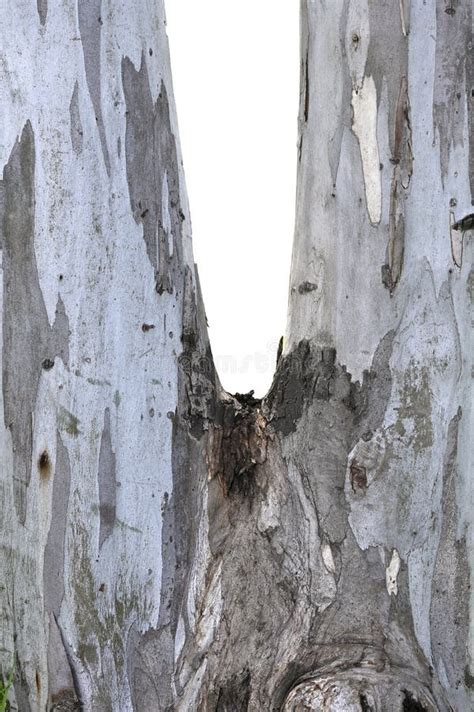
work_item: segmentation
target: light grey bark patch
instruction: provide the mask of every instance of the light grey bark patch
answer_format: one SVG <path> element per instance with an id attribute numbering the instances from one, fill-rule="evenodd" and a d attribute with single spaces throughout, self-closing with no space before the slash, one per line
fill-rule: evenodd
<path id="1" fill-rule="evenodd" d="M 469 566 L 466 539 L 458 536 L 458 510 L 456 498 L 457 468 L 457 443 L 459 423 L 462 416 L 461 408 L 449 424 L 446 450 L 443 469 L 442 525 L 432 584 L 432 600 L 430 614 L 432 645 L 434 663 L 438 673 L 443 668 L 448 678 L 450 702 L 454 709 L 469 709 L 470 705 L 464 685 L 465 670 L 469 668 Z M 450 650 L 449 655 L 443 655 L 443 650 Z"/>
<path id="2" fill-rule="evenodd" d="M 71 141 L 74 152 L 77 156 L 82 153 L 83 145 L 83 128 L 81 120 L 79 104 L 79 86 L 77 80 L 76 80 L 69 108 L 70 114 L 70 125 Z"/>
<path id="3" fill-rule="evenodd" d="M 35 157 L 34 135 L 31 123 L 27 122 L 18 141 L 14 145 L 8 162 L 4 168 L 2 185 L 3 201 L 3 213 L 0 217 L 2 227 L 4 252 L 3 259 L 4 280 L 3 293 L 4 300 L 3 313 L 3 379 L 5 424 L 11 431 L 13 443 L 14 470 L 13 481 L 15 505 L 20 522 L 24 523 L 26 515 L 26 497 L 31 475 L 32 451 L 32 414 L 35 408 L 39 380 L 43 369 L 51 369 L 54 365 L 54 357 L 58 353 L 67 364 L 68 352 L 69 325 L 62 301 L 58 300 L 55 323 L 50 327 L 38 276 L 34 247 L 35 203 L 34 187 Z"/>
<path id="4" fill-rule="evenodd" d="M 393 159 L 395 148 L 395 134 L 394 130 L 400 89 L 400 78 L 408 75 L 408 37 L 403 34 L 402 21 L 400 11 L 400 3 L 392 0 L 381 0 L 368 3 L 369 12 L 370 40 L 365 71 L 366 76 L 373 76 L 377 92 L 377 104 L 381 99 L 384 80 L 387 84 L 389 109 L 390 145 Z"/>
<path id="5" fill-rule="evenodd" d="M 160 610 L 157 628 L 148 630 L 144 635 L 132 628 L 128 643 L 128 673 L 132 694 L 134 709 L 141 710 L 153 709 L 159 712 L 172 709 L 173 697 L 171 685 L 174 669 L 174 639 L 184 587 L 184 574 L 189 563 L 187 556 L 183 559 L 183 551 L 186 552 L 187 546 L 183 546 L 191 523 L 182 519 L 174 501 L 175 497 L 165 493 L 162 504 L 162 584 L 160 596 Z M 173 458 L 178 458 L 177 453 L 173 450 Z M 181 521 L 181 527 L 176 525 L 176 520 Z M 182 445 L 177 443 L 174 438 L 174 445 Z M 187 506 L 181 507 L 186 512 Z M 177 428 L 174 422 L 173 431 Z"/>
<path id="6" fill-rule="evenodd" d="M 143 53 L 140 68 L 137 72 L 130 58 L 124 58 L 122 62 L 122 79 L 127 111 L 125 150 L 127 173 L 132 213 L 137 224 L 142 224 L 147 253 L 156 275 L 156 290 L 160 295 L 164 292 L 173 293 L 173 289 L 177 284 L 179 268 L 181 261 L 181 241 L 183 214 L 180 205 L 178 163 L 175 137 L 171 128 L 169 104 L 166 86 L 162 81 L 157 101 L 153 104 L 145 56 Z M 172 256 L 169 248 L 168 235 L 164 227 L 162 197 L 165 179 L 168 184 L 168 206 L 174 247 Z"/>
<path id="7" fill-rule="evenodd" d="M 469 175 L 471 194 L 471 205 L 474 205 L 474 62 L 473 39 L 467 46 L 469 51 L 466 54 L 466 81 L 465 90 L 467 95 L 466 100 L 468 113 L 469 133 Z"/>
<path id="8" fill-rule="evenodd" d="M 473 54 L 472 43 L 473 39 L 472 24 L 472 2 L 467 1 L 454 4 L 454 13 L 447 13 L 444 0 L 438 0 L 436 7 L 436 21 L 437 25 L 433 112 L 434 129 L 439 133 L 442 178 L 446 178 L 449 168 L 449 155 L 452 147 L 463 143 L 464 137 L 466 88 L 469 92 L 468 78 L 469 56 Z M 471 50 L 465 50 L 471 42 Z M 468 96 L 467 105 L 470 101 Z"/>
<path id="9" fill-rule="evenodd" d="M 173 418 L 172 462 L 173 490 L 171 495 L 165 494 L 162 504 L 162 583 L 159 619 L 157 629 L 148 631 L 143 635 L 133 629 L 129 641 L 128 672 L 134 705 L 137 710 L 153 709 L 159 712 L 167 712 L 173 708 L 173 695 L 171 685 L 173 674 L 178 696 L 181 691 L 181 675 L 175 673 L 175 637 L 180 615 L 186 617 L 185 613 L 189 582 L 188 577 L 197 545 L 200 499 L 197 494 L 206 486 L 207 472 L 200 440 L 192 435 L 193 427 L 210 413 L 194 401 L 201 395 L 205 400 L 211 396 L 190 392 L 189 369 L 181 360 L 178 382 L 180 408 Z M 208 346 L 205 329 L 205 318 L 202 307 L 196 307 L 196 291 L 192 288 L 192 279 L 183 289 L 189 301 L 182 338 L 189 355 L 189 368 L 197 367 L 199 356 L 193 361 L 191 350 L 195 354 L 205 353 Z M 188 634 L 182 663 L 178 662 L 178 670 L 191 659 L 194 667 L 199 663 L 199 651 L 192 637 Z"/>
<path id="10" fill-rule="evenodd" d="M 110 163 L 105 126 L 103 119 L 101 104 L 101 29 L 102 25 L 101 10 L 102 0 L 79 0 L 78 5 L 78 14 L 79 28 L 82 41 L 86 77 L 90 95 L 93 106 L 105 164 L 108 175 L 110 176 Z"/>
<path id="11" fill-rule="evenodd" d="M 175 669 L 175 634 L 186 591 L 186 575 L 190 569 L 192 558 L 191 543 L 194 539 L 193 523 L 197 521 L 194 493 L 197 483 L 190 478 L 191 466 L 188 457 L 189 450 L 188 435 L 179 423 L 179 417 L 173 420 L 173 495 L 165 493 L 162 503 L 162 583 L 158 627 L 141 634 L 133 628 L 129 641 L 128 672 L 135 709 L 152 710 L 167 712 L 173 708 L 173 693 L 171 683 Z M 195 453 L 191 456 L 198 462 L 199 455 L 194 442 Z M 175 679 L 176 688 L 180 688 L 179 680 Z"/>
<path id="12" fill-rule="evenodd" d="M 0 249 L 4 250 L 3 249 L 4 245 L 4 238 L 3 221 L 3 217 L 5 213 L 5 188 L 4 181 L 0 179 L 0 227 L 3 229 L 0 229 Z"/>
<path id="13" fill-rule="evenodd" d="M 343 136 L 346 128 L 351 128 L 352 124 L 352 108 L 351 104 L 352 86 L 352 82 L 348 66 L 347 61 L 341 61 L 341 69 L 342 91 L 340 114 L 341 120 L 336 122 L 332 139 L 328 142 L 327 147 L 333 184 L 333 193 L 337 180 Z M 346 32 L 347 19 L 348 15 L 348 0 L 345 0 L 345 7 L 341 15 L 339 31 L 341 40 L 341 47 L 344 47 L 344 40 Z M 314 47 L 314 40 L 312 44 Z"/>
<path id="14" fill-rule="evenodd" d="M 51 522 L 44 554 L 43 578 L 45 610 L 58 616 L 64 593 L 64 564 L 66 540 L 67 514 L 70 490 L 71 472 L 68 452 L 62 441 L 60 434 L 57 431 L 56 446 L 56 464 L 53 483 Z"/>
<path id="15" fill-rule="evenodd" d="M 172 633 L 168 626 L 158 630 L 150 630 L 143 634 L 132 627 L 128 637 L 127 657 L 128 665 L 128 674 L 134 710 L 156 710 L 156 712 L 167 712 L 173 709 L 172 704 L 173 699 L 170 682 L 172 678 L 173 668 L 172 664 L 174 643 Z"/>
<path id="16" fill-rule="evenodd" d="M 99 549 L 101 548 L 105 540 L 112 534 L 116 517 L 116 461 L 115 454 L 112 448 L 110 420 L 110 409 L 106 407 L 99 456 L 99 469 L 98 473 L 99 495 L 100 528 L 99 533 Z"/>
<path id="17" fill-rule="evenodd" d="M 40 20 L 41 25 L 45 25 L 47 17 L 48 7 L 48 0 L 37 0 L 37 9 Z"/>

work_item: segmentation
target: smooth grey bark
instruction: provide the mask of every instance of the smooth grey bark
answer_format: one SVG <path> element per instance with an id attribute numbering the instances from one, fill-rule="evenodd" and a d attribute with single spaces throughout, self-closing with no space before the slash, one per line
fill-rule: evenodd
<path id="1" fill-rule="evenodd" d="M 306 0 L 301 1 L 301 96 L 299 120 L 297 213 L 287 332 L 272 386 L 264 401 L 223 392 L 213 365 L 197 272 L 193 260 L 162 3 L 101 0 L 60 3 L 7 0 L 0 6 L 1 50 L 0 104 L 6 109 L 1 141 L 2 353 L 0 662 L 4 678 L 14 665 L 11 710 L 164 711 L 292 710 L 466 712 L 472 705 L 471 636 L 472 489 L 469 480 L 472 253 L 472 6 L 470 1 Z"/>

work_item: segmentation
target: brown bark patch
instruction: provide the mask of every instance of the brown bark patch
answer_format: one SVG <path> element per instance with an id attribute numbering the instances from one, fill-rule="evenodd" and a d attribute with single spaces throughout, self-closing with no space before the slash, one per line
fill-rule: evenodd
<path id="1" fill-rule="evenodd" d="M 222 422 L 211 426 L 208 439 L 207 460 L 210 479 L 218 477 L 225 494 L 228 495 L 234 490 L 247 494 L 251 489 L 253 472 L 256 466 L 265 462 L 267 454 L 267 441 L 268 435 L 266 429 L 267 422 L 260 409 L 260 401 L 253 398 L 253 391 L 249 394 L 236 394 L 223 404 L 223 411 Z"/>
<path id="2" fill-rule="evenodd" d="M 354 459 L 350 465 L 350 471 L 351 485 L 354 492 L 367 489 L 367 479 L 366 468 L 362 466 Z"/>

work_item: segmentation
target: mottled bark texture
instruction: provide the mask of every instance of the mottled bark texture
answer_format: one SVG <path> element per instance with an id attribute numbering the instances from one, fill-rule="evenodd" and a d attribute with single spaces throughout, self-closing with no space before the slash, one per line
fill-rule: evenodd
<path id="1" fill-rule="evenodd" d="M 299 124 L 297 209 L 287 332 L 271 389 L 264 399 L 223 392 L 213 365 L 197 271 L 193 259 L 162 2 L 142 0 L 41 1 L 7 0 L 0 4 L 0 104 L 3 110 L 0 169 L 2 395 L 1 404 L 0 673 L 15 671 L 9 709 L 102 712 L 239 712 L 325 710 L 337 712 L 467 712 L 472 706 L 473 673 L 470 664 L 472 538 L 470 466 L 470 311 L 472 294 L 473 70 L 471 0 L 302 0 L 301 5 L 301 94 Z"/>

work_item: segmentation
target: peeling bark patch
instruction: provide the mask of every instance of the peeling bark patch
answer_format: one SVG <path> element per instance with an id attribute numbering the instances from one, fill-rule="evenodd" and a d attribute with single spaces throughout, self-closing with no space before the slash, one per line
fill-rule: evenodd
<path id="1" fill-rule="evenodd" d="M 24 523 L 26 515 L 26 494 L 31 475 L 32 449 L 32 414 L 35 409 L 38 386 L 44 362 L 53 360 L 55 354 L 60 355 L 67 364 L 68 356 L 69 325 L 62 301 L 58 300 L 54 325 L 50 327 L 38 276 L 34 246 L 34 222 L 35 200 L 34 189 L 35 155 L 34 136 L 31 124 L 27 122 L 18 141 L 14 145 L 9 160 L 4 169 L 2 185 L 3 201 L 3 214 L 0 219 L 3 229 L 4 254 L 3 259 L 4 280 L 3 335 L 3 370 L 4 416 L 6 425 L 11 431 L 13 443 L 14 470 L 13 481 L 15 504 L 20 523 Z"/>
<path id="2" fill-rule="evenodd" d="M 308 340 L 302 340 L 290 354 L 280 359 L 272 386 L 264 402 L 262 411 L 266 419 L 271 423 L 273 428 L 286 435 L 296 430 L 297 422 L 303 414 L 305 407 L 315 399 L 328 401 L 333 397 L 346 402 L 351 407 L 351 381 L 350 376 L 343 367 L 336 365 L 336 351 L 332 347 L 319 351 L 312 349 Z"/>
<path id="3" fill-rule="evenodd" d="M 451 253 L 454 264 L 460 269 L 462 265 L 464 246 L 464 231 L 459 222 L 454 222 L 454 214 L 452 210 L 450 213 L 450 235 Z"/>
<path id="4" fill-rule="evenodd" d="M 105 165 L 108 175 L 110 175 L 110 162 L 107 144 L 106 135 L 101 106 L 101 28 L 102 24 L 101 15 L 101 0 L 88 0 L 88 2 L 81 0 L 78 4 L 78 13 L 79 27 L 83 49 L 86 78 L 97 124 Z"/>
<path id="5" fill-rule="evenodd" d="M 56 616 L 52 614 L 50 618 L 48 648 L 47 652 L 48 668 L 48 691 L 51 698 L 52 706 L 51 711 L 64 712 L 80 712 L 83 708 L 80 702 L 79 687 L 76 673 L 74 669 L 70 655 Z"/>
<path id="6" fill-rule="evenodd" d="M 409 34 L 410 26 L 410 14 L 411 8 L 409 0 L 399 0 L 400 4 L 400 14 L 402 31 L 404 36 L 406 36 Z"/>
<path id="7" fill-rule="evenodd" d="M 372 439 L 372 435 L 381 426 L 390 397 L 392 385 L 392 375 L 390 367 L 390 359 L 392 354 L 395 331 L 391 330 L 384 335 L 375 351 L 370 371 L 364 371 L 362 385 L 355 384 L 352 391 L 351 398 L 357 426 L 357 436 L 367 442 Z"/>
<path id="8" fill-rule="evenodd" d="M 466 81 L 468 72 L 472 70 L 472 58 L 468 58 L 472 53 L 472 2 L 457 3 L 452 13 L 448 13 L 443 2 L 437 2 L 436 13 L 437 30 L 436 35 L 435 78 L 433 86 L 433 121 L 435 130 L 439 133 L 439 146 L 442 178 L 447 177 L 449 168 L 449 157 L 452 147 L 463 144 L 464 139 L 465 115 L 466 105 L 470 104 L 469 98 L 466 94 L 469 90 L 469 85 Z M 472 142 L 470 148 L 470 161 L 472 154 Z M 467 102 L 463 101 L 466 96 Z"/>
<path id="9" fill-rule="evenodd" d="M 53 484 L 51 522 L 44 554 L 43 577 L 44 603 L 46 611 L 59 615 L 59 611 L 64 594 L 64 565 L 66 538 L 67 513 L 70 491 L 71 473 L 68 452 L 62 441 L 58 431 L 56 441 L 56 463 Z"/>
<path id="10" fill-rule="evenodd" d="M 70 114 L 70 127 L 71 141 L 74 152 L 77 156 L 81 154 L 83 149 L 83 128 L 81 120 L 79 104 L 79 90 L 78 83 L 76 80 L 69 108 Z"/>
<path id="11" fill-rule="evenodd" d="M 360 148 L 364 179 L 367 209 L 371 223 L 376 224 L 380 222 L 382 206 L 382 192 L 380 162 L 377 137 L 377 97 L 375 84 L 372 77 L 366 76 L 362 87 L 353 90 L 352 99 L 353 115 L 352 130 L 358 139 Z"/>
<path id="12" fill-rule="evenodd" d="M 98 475 L 99 489 L 99 502 L 100 520 L 99 543 L 99 549 L 101 548 L 105 540 L 112 534 L 116 517 L 116 465 L 115 454 L 112 448 L 110 424 L 110 411 L 108 407 L 105 411 L 104 424 L 100 448 L 99 459 L 99 471 Z"/>
<path id="13" fill-rule="evenodd" d="M 412 135 L 407 81 L 404 75 L 401 80 L 395 115 L 393 150 L 391 162 L 394 165 L 390 196 L 389 229 L 389 240 L 387 250 L 387 264 L 382 269 L 382 281 L 385 287 L 392 293 L 400 279 L 403 264 L 405 235 L 405 192 L 408 190 L 413 170 Z"/>
<path id="14" fill-rule="evenodd" d="M 430 448 L 433 444 L 432 403 L 432 397 L 430 388 L 429 373 L 427 367 L 418 368 L 413 362 L 404 374 L 403 381 L 403 388 L 400 394 L 400 405 L 398 409 L 398 420 L 396 426 L 402 435 L 405 431 L 404 420 L 413 422 L 412 434 L 407 441 L 409 446 L 413 448 L 415 455 L 424 449 Z"/>
<path id="15" fill-rule="evenodd" d="M 397 595 L 398 591 L 398 575 L 400 570 L 401 560 L 397 550 L 394 548 L 392 555 L 389 565 L 386 570 L 386 585 L 389 595 Z"/>
<path id="16" fill-rule="evenodd" d="M 433 575 L 430 616 L 433 656 L 434 663 L 437 668 L 443 666 L 449 682 L 452 696 L 451 703 L 455 709 L 469 708 L 469 703 L 463 692 L 463 682 L 465 675 L 465 670 L 469 668 L 469 560 L 466 538 L 458 538 L 458 521 L 459 517 L 456 488 L 457 479 L 458 433 L 462 412 L 460 408 L 449 424 L 446 450 L 443 465 L 442 527 Z M 448 656 L 442 654 L 445 649 L 450 651 Z"/>
<path id="17" fill-rule="evenodd" d="M 471 205 L 474 205 L 474 60 L 473 41 L 467 44 L 466 61 L 466 71 L 465 90 L 468 115 L 469 157 L 469 164 L 468 168 L 470 185 L 471 199 Z M 472 12 L 472 8 L 468 7 L 466 12 Z"/>
<path id="18" fill-rule="evenodd" d="M 364 490 L 367 488 L 367 477 L 366 468 L 360 465 L 355 458 L 350 464 L 350 472 L 351 486 L 353 491 Z"/>
<path id="19" fill-rule="evenodd" d="M 152 98 L 145 56 L 143 54 L 140 68 L 137 72 L 129 58 L 124 58 L 122 62 L 122 79 L 127 109 L 125 148 L 127 175 L 132 213 L 136 222 L 143 225 L 143 234 L 149 259 L 155 271 L 156 289 L 160 295 L 164 292 L 173 293 L 173 287 L 176 282 L 181 252 L 182 213 L 180 203 L 178 165 L 176 143 L 171 127 L 168 96 L 165 84 L 161 83 L 159 97 L 154 105 Z M 167 197 L 167 206 L 163 205 L 163 196 Z M 176 251 L 170 248 L 174 244 Z"/>
<path id="20" fill-rule="evenodd" d="M 41 25 L 45 25 L 47 17 L 48 5 L 48 4 L 47 0 L 37 0 L 37 9 L 40 20 Z"/>
<path id="21" fill-rule="evenodd" d="M 380 0 L 368 3 L 370 32 L 370 38 L 365 73 L 366 77 L 373 77 L 375 84 L 377 98 L 379 102 L 383 92 L 383 83 L 387 84 L 389 108 L 389 126 L 394 126 L 400 85 L 400 76 L 408 76 L 408 38 L 403 31 L 403 22 L 400 10 L 400 4 L 393 0 Z M 394 152 L 394 138 L 391 134 L 390 140 L 391 151 Z"/>

